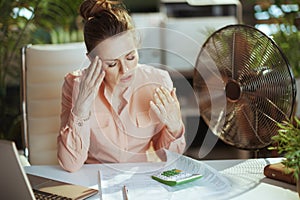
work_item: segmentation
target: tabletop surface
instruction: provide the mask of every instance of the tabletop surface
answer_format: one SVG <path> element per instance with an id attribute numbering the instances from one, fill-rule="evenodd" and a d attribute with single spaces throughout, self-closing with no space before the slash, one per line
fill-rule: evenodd
<path id="1" fill-rule="evenodd" d="M 253 199 L 276 200 L 293 200 L 300 199 L 296 190 L 296 186 L 267 178 L 263 174 L 263 169 L 266 164 L 280 162 L 280 158 L 267 158 L 240 160 L 217 160 L 197 161 L 189 158 L 187 170 L 199 170 L 203 173 L 205 178 L 190 184 L 177 187 L 172 187 L 166 186 L 153 180 L 150 175 L 166 167 L 166 163 L 143 163 L 109 164 L 85 164 L 79 171 L 72 173 L 66 172 L 59 166 L 29 166 L 25 167 L 25 171 L 30 174 L 34 174 L 67 182 L 86 186 L 98 189 L 97 174 L 100 169 L 102 177 L 103 199 L 122 199 L 122 186 L 126 184 L 128 191 L 129 199 L 159 199 L 163 200 L 190 199 L 201 198 L 218 200 L 219 199 L 248 200 Z M 88 199 L 99 199 L 98 194 Z"/>

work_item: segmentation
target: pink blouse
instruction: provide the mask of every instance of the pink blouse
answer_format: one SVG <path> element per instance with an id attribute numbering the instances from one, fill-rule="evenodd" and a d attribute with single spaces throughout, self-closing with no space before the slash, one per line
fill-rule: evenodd
<path id="1" fill-rule="evenodd" d="M 123 94 L 126 104 L 120 113 L 116 112 L 113 107 L 113 99 L 105 88 L 105 84 L 101 85 L 98 96 L 95 99 L 90 118 L 88 119 L 80 119 L 72 113 L 74 98 L 78 93 L 80 77 L 85 70 L 82 70 L 67 74 L 62 89 L 62 101 L 61 124 L 60 132 L 58 136 L 58 161 L 63 168 L 68 171 L 76 171 L 85 163 L 100 163 L 123 162 L 140 162 L 147 161 L 147 157 L 146 153 L 153 143 L 154 150 L 158 150 L 163 148 L 180 153 L 183 153 L 185 146 L 184 125 L 179 138 L 174 138 L 164 125 L 158 119 L 155 113 L 151 111 L 149 102 L 153 99 L 154 90 L 158 87 L 163 86 L 172 91 L 173 84 L 168 72 L 150 66 L 142 65 L 137 65 L 135 78 L 131 86 Z"/>

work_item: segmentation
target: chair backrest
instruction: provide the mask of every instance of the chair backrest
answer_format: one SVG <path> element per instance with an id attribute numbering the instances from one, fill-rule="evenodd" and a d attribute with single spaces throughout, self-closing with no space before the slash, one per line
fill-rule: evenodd
<path id="1" fill-rule="evenodd" d="M 60 123 L 61 101 L 61 88 L 63 83 L 64 77 L 67 73 L 80 68 L 87 59 L 84 43 L 69 43 L 65 44 L 28 45 L 22 48 L 22 77 L 21 100 L 21 106 L 23 117 L 23 133 L 25 149 L 25 155 L 29 157 L 29 162 L 34 165 L 42 165 L 57 164 L 57 138 L 59 131 Z"/>

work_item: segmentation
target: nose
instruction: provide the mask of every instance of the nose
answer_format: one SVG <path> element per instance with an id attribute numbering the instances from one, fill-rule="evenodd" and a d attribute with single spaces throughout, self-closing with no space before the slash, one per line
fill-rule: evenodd
<path id="1" fill-rule="evenodd" d="M 125 62 L 124 61 L 120 61 L 120 69 L 122 73 L 126 73 L 128 70 L 128 68 Z"/>

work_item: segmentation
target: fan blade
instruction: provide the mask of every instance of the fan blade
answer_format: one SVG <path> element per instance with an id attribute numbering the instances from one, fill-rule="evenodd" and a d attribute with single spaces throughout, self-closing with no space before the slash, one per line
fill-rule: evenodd
<path id="1" fill-rule="evenodd" d="M 233 32 L 233 39 L 232 37 L 233 46 L 232 57 L 233 55 L 232 62 L 232 79 L 236 80 L 238 79 L 239 71 L 247 66 L 246 64 L 248 58 L 244 56 L 247 55 L 249 55 L 250 49 L 250 44 L 249 46 L 246 37 L 243 32 L 240 32 L 236 31 L 238 32 Z"/>

